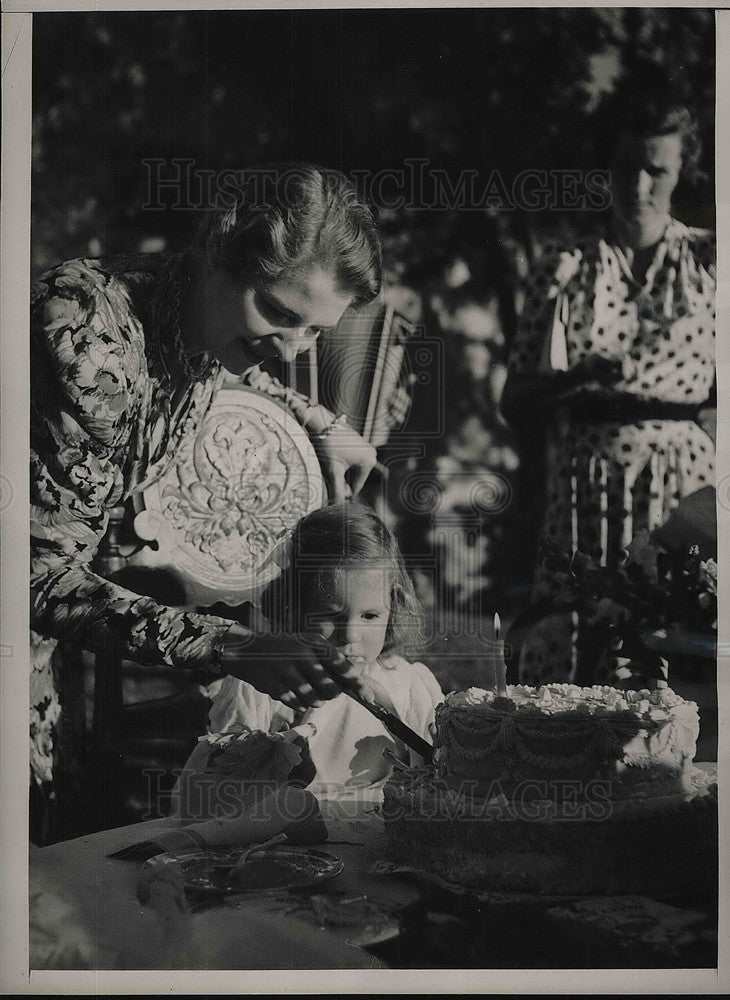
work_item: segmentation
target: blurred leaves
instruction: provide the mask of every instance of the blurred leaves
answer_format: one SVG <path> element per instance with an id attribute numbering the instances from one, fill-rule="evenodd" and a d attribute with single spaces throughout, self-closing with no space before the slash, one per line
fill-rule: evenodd
<path id="1" fill-rule="evenodd" d="M 717 567 L 713 560 L 701 561 L 697 545 L 691 545 L 674 552 L 668 551 L 654 541 L 648 531 L 642 529 L 625 552 L 621 563 L 613 569 L 600 565 L 579 550 L 571 556 L 549 542 L 542 543 L 541 558 L 543 570 L 554 583 L 553 605 L 577 610 L 590 625 L 605 622 L 620 632 L 623 638 L 633 637 L 642 630 L 653 630 L 678 625 L 709 635 L 716 629 L 717 608 L 716 589 Z"/>
<path id="2" fill-rule="evenodd" d="M 136 249 L 147 239 L 183 242 L 196 224 L 193 211 L 142 211 L 145 189 L 143 158 L 191 158 L 198 169 L 248 166 L 277 158 L 308 159 L 349 171 L 400 168 L 406 158 L 424 158 L 449 171 L 476 169 L 483 178 L 498 167 L 508 186 L 521 169 L 580 168 L 590 156 L 587 121 L 598 91 L 611 86 L 612 77 L 648 62 L 675 67 L 702 110 L 708 145 L 705 168 L 712 177 L 711 131 L 714 102 L 714 11 L 707 9 L 612 8 L 522 9 L 41 13 L 34 20 L 33 153 L 33 235 L 35 268 L 78 254 Z M 420 211 L 409 222 L 429 229 L 439 212 Z M 518 229 L 534 220 L 510 218 L 508 229 Z"/>

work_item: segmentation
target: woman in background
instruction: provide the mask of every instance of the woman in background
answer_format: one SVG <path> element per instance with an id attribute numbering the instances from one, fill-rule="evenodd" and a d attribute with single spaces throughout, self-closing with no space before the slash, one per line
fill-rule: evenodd
<path id="1" fill-rule="evenodd" d="M 695 179 L 701 149 L 696 122 L 689 109 L 663 93 L 639 97 L 640 103 L 617 103 L 610 133 L 617 136 L 611 167 L 611 209 L 607 232 L 569 246 L 547 247 L 532 276 L 511 358 L 502 405 L 506 418 L 515 423 L 539 416 L 546 430 L 546 490 L 542 538 L 567 553 L 580 550 L 611 569 L 638 529 L 658 527 L 683 497 L 714 481 L 714 444 L 698 420 L 714 385 L 715 291 L 715 253 L 712 233 L 688 227 L 671 217 L 671 197 L 680 178 Z M 524 683 L 577 679 L 575 626 L 569 615 L 552 615 L 536 624 L 522 645 L 519 675 Z M 551 597 L 551 579 L 538 568 L 535 597 L 543 600 Z M 580 679 L 602 681 L 610 679 L 584 673 Z"/>

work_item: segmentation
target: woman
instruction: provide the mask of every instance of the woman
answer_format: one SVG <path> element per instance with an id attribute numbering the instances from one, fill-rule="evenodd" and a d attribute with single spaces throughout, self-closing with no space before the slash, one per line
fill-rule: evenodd
<path id="1" fill-rule="evenodd" d="M 224 368 L 235 375 L 251 371 L 269 356 L 289 360 L 335 326 L 348 305 L 376 298 L 381 285 L 381 252 L 373 217 L 343 176 L 303 164 L 265 171 L 269 182 L 265 198 L 255 172 L 231 209 L 212 212 L 192 249 L 174 257 L 70 261 L 49 271 L 36 284 L 32 301 L 31 600 L 31 767 L 40 808 L 53 796 L 53 759 L 63 721 L 63 671 L 54 679 L 52 663 L 58 640 L 94 652 L 109 651 L 143 664 L 163 663 L 175 668 L 205 666 L 215 675 L 234 675 L 290 706 L 306 708 L 338 695 L 341 686 L 323 670 L 329 647 L 290 636 L 251 636 L 246 629 L 225 619 L 167 608 L 97 577 L 90 567 L 113 507 L 152 483 L 167 467 L 183 434 L 195 433 L 221 383 Z M 337 497 L 359 489 L 375 461 L 373 449 L 341 421 L 290 396 L 295 415 L 317 436 L 317 449 Z"/>
<path id="2" fill-rule="evenodd" d="M 687 227 L 670 216 L 672 194 L 680 178 L 695 179 L 700 151 L 696 122 L 687 108 L 660 96 L 620 107 L 609 134 L 618 135 L 611 167 L 611 210 L 607 233 L 569 247 L 549 248 L 535 268 L 512 354 L 502 406 L 506 416 L 515 423 L 528 412 L 539 417 L 546 428 L 547 491 L 542 537 L 568 553 L 579 549 L 611 569 L 638 529 L 658 527 L 683 497 L 714 481 L 714 445 L 698 422 L 699 411 L 707 401 L 714 383 L 715 287 L 714 240 L 709 232 Z M 574 623 L 569 616 L 553 616 L 540 622 L 522 646 L 520 676 L 527 683 L 574 678 L 578 669 Z M 538 570 L 536 597 L 550 598 L 551 581 Z"/>

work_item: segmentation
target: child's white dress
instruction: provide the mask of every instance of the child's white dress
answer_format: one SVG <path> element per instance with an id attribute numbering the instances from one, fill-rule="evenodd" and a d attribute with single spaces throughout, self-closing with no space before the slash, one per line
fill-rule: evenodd
<path id="1" fill-rule="evenodd" d="M 294 711 L 244 682 L 229 676 L 214 681 L 206 691 L 214 701 L 209 711 L 209 734 L 240 732 L 244 727 L 274 733 L 310 722 L 316 731 L 307 739 L 317 777 L 308 787 L 314 794 L 326 795 L 328 791 L 382 786 L 390 775 L 391 763 L 382 753 L 387 749 L 400 760 L 408 761 L 407 752 L 367 710 L 343 693 L 296 718 Z M 359 668 L 362 684 L 371 688 L 378 703 L 396 715 L 428 742 L 433 742 L 430 730 L 436 707 L 444 698 L 435 676 L 420 662 L 410 663 L 401 656 L 391 653 Z M 201 739 L 188 760 L 183 775 L 205 771 L 210 749 L 207 740 Z"/>

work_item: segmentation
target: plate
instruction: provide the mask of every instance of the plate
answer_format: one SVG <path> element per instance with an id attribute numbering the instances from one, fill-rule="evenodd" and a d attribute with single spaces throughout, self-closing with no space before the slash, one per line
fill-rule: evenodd
<path id="1" fill-rule="evenodd" d="M 346 895 L 332 892 L 325 895 L 314 894 L 302 901 L 302 905 L 295 912 L 297 917 L 305 920 L 313 926 L 334 933 L 351 945 L 358 947 L 366 947 L 384 943 L 398 937 L 401 930 L 400 915 L 398 911 L 370 900 L 367 895 Z"/>
<path id="2" fill-rule="evenodd" d="M 224 851 L 208 850 L 161 854 L 144 862 L 147 869 L 176 864 L 182 871 L 185 889 L 196 892 L 223 895 L 269 892 L 303 888 L 334 877 L 342 872 L 345 864 L 337 857 L 314 849 L 283 846 L 275 846 L 251 853 L 234 886 L 229 885 L 229 875 L 245 848 Z"/>

